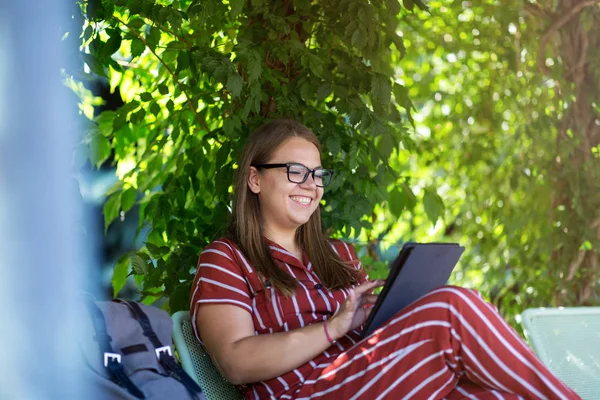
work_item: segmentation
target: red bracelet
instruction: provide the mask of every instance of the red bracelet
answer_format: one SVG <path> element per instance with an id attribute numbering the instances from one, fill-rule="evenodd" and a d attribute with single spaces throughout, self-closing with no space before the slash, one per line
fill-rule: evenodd
<path id="1" fill-rule="evenodd" d="M 334 345 L 337 344 L 337 340 L 331 338 L 331 337 L 329 334 L 327 327 L 327 320 L 324 320 L 323 322 L 324 330 L 326 337 L 329 342 Z"/>

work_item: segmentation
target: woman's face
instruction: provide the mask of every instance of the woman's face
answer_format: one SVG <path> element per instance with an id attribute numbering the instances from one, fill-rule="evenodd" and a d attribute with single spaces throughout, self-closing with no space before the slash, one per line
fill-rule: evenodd
<path id="1" fill-rule="evenodd" d="M 288 181 L 287 168 L 257 169 L 252 166 L 248 183 L 250 189 L 259 196 L 260 209 L 266 235 L 276 235 L 281 232 L 296 230 L 300 226 L 306 223 L 318 206 L 323 194 L 323 188 L 316 186 L 311 173 L 305 182 L 300 184 Z M 321 167 L 320 153 L 314 144 L 302 138 L 292 137 L 279 146 L 274 153 L 268 164 L 300 163 L 311 169 Z"/>

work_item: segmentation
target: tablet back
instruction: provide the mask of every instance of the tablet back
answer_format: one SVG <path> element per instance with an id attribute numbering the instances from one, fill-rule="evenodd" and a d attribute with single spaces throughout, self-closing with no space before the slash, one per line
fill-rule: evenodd
<path id="1" fill-rule="evenodd" d="M 392 265 L 390 273 L 374 307 L 362 333 L 363 339 L 383 324 L 395 314 L 402 309 L 434 289 L 446 284 L 451 273 L 465 248 L 455 243 L 406 243 L 402 249 L 399 255 Z"/>

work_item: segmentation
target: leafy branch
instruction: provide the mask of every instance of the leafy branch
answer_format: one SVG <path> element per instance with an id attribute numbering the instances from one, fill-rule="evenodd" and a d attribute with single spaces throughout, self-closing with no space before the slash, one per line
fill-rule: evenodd
<path id="1" fill-rule="evenodd" d="M 204 120 L 199 114 L 196 109 L 192 101 L 191 97 L 188 93 L 185 87 L 180 83 L 176 74 L 171 68 L 160 56 L 155 50 L 147 41 L 143 35 L 142 35 L 135 29 L 117 17 L 113 15 L 113 17 L 116 21 L 125 26 L 139 39 L 140 39 L 151 52 L 167 70 L 172 77 L 175 84 L 178 85 L 186 97 L 189 106 L 195 116 L 197 121 L 202 125 L 208 135 L 212 133 L 208 126 Z"/>

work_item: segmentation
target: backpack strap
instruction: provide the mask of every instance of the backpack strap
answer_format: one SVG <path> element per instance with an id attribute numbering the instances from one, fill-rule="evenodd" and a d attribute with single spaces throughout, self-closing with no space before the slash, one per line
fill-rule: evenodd
<path id="1" fill-rule="evenodd" d="M 111 379 L 124 388 L 132 395 L 141 399 L 145 399 L 145 396 L 129 378 L 125 372 L 121 362 L 121 354 L 114 352 L 111 345 L 112 338 L 107 334 L 105 319 L 101 310 L 92 300 L 84 299 L 85 303 L 91 317 L 96 334 L 95 339 L 98 343 L 100 349 L 103 354 L 103 365 L 107 370 Z"/>
<path id="2" fill-rule="evenodd" d="M 137 303 L 132 301 L 117 299 L 115 301 L 126 304 L 130 309 L 134 317 L 139 323 L 142 328 L 144 334 L 154 346 L 156 355 L 159 361 L 171 375 L 182 383 L 193 398 L 202 392 L 201 388 L 197 384 L 183 369 L 174 358 L 171 346 L 167 345 L 163 346 L 151 325 L 149 318 Z"/>

